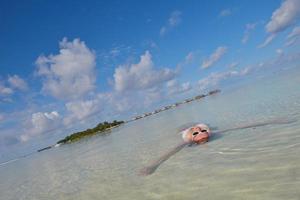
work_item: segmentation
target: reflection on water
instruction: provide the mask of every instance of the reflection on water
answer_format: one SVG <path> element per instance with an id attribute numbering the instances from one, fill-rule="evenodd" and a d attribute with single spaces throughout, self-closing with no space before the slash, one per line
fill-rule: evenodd
<path id="1" fill-rule="evenodd" d="M 299 158 L 300 146 L 300 113 L 299 72 L 275 77 L 268 80 L 262 80 L 238 90 L 228 92 L 212 97 L 126 125 L 104 137 L 98 136 L 69 145 L 65 145 L 4 165 L 0 166 L 0 189 L 1 199 L 129 199 L 265 199 L 299 199 L 300 193 L 300 162 Z M 217 134 L 211 141 L 203 145 L 184 148 L 165 162 L 151 176 L 139 176 L 139 170 L 182 141 L 178 129 L 191 122 L 204 122 L 220 130 L 251 123 L 267 121 L 275 118 L 288 120 L 293 119 L 299 120 L 292 123 L 275 124 Z"/>

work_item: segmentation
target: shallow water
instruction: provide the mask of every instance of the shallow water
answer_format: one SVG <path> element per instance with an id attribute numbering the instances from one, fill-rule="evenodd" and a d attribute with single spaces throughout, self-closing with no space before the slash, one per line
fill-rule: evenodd
<path id="1" fill-rule="evenodd" d="M 259 79 L 238 89 L 225 91 L 220 94 L 149 117 L 120 127 L 107 136 L 96 136 L 71 145 L 65 145 L 46 151 L 0 166 L 0 199 L 10 200 L 17 199 L 56 199 L 172 199 L 287 199 L 300 199 L 300 193 L 300 95 L 299 88 L 300 82 L 299 69 L 279 75 L 275 75 L 267 79 Z M 220 130 L 245 124 L 266 121 L 272 119 L 299 120 L 289 124 L 270 125 L 242 130 L 230 131 L 220 135 L 206 144 L 197 146 L 187 147 L 183 149 L 160 166 L 153 175 L 146 176 L 140 176 L 138 172 L 142 168 L 176 145 L 181 142 L 181 136 L 177 132 L 185 124 L 193 122 L 204 122 Z"/>

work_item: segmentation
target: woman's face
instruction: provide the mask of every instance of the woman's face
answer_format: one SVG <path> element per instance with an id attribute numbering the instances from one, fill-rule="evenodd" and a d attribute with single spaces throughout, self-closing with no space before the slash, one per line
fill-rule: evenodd
<path id="1" fill-rule="evenodd" d="M 207 142 L 209 138 L 209 134 L 206 129 L 201 129 L 201 127 L 197 126 L 193 127 L 192 127 L 189 132 L 190 132 L 193 143 L 194 142 L 198 144 L 201 144 Z"/>

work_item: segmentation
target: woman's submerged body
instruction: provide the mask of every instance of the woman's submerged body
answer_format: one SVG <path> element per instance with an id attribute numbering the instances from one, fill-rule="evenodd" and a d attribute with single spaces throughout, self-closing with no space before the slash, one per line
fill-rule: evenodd
<path id="1" fill-rule="evenodd" d="M 141 175 L 149 175 L 155 172 L 155 171 L 159 166 L 161 164 L 183 148 L 187 145 L 198 144 L 202 144 L 208 142 L 210 135 L 211 137 L 211 132 L 207 125 L 203 124 L 198 124 L 196 125 L 186 129 L 181 132 L 182 134 L 183 142 L 179 144 L 175 147 L 169 151 L 147 167 L 143 168 L 140 172 Z"/>
<path id="2" fill-rule="evenodd" d="M 155 171 L 163 162 L 167 160 L 173 155 L 179 151 L 183 148 L 188 145 L 197 144 L 203 144 L 209 141 L 209 139 L 212 135 L 211 131 L 207 125 L 203 124 L 198 124 L 186 129 L 181 132 L 182 134 L 183 142 L 179 144 L 166 153 L 162 155 L 159 159 L 154 161 L 153 163 L 146 167 L 141 170 L 140 171 L 140 175 L 149 175 L 155 172 Z M 278 120 L 274 120 L 263 122 L 253 123 L 235 127 L 223 130 L 218 130 L 214 132 L 214 134 L 218 134 L 227 132 L 241 129 L 254 128 L 267 125 L 274 124 L 286 124 L 291 123 L 296 121 L 294 120 L 280 120 L 276 119 Z"/>

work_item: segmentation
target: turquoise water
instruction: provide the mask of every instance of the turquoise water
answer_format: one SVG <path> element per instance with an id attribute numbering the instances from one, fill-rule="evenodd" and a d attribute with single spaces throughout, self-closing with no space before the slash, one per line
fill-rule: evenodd
<path id="1" fill-rule="evenodd" d="M 5 200 L 26 199 L 30 200 L 39 199 L 125 199 L 222 199 L 290 199 L 300 199 L 300 161 L 299 157 L 300 149 L 300 74 L 299 69 L 272 75 L 271 77 L 258 79 L 238 89 L 224 91 L 220 94 L 206 98 L 201 101 L 191 103 L 126 125 L 115 130 L 111 134 L 104 136 L 97 136 L 74 144 L 62 146 L 46 151 L 0 166 L 0 197 Z M 230 131 L 220 135 L 206 144 L 184 148 L 160 166 L 155 173 L 149 176 L 139 176 L 139 170 L 147 165 L 164 153 L 182 141 L 178 130 L 187 123 L 196 122 L 204 122 L 220 130 L 252 123 L 268 121 L 273 119 L 286 120 L 298 120 L 289 124 L 270 125 L 248 129 Z"/>

